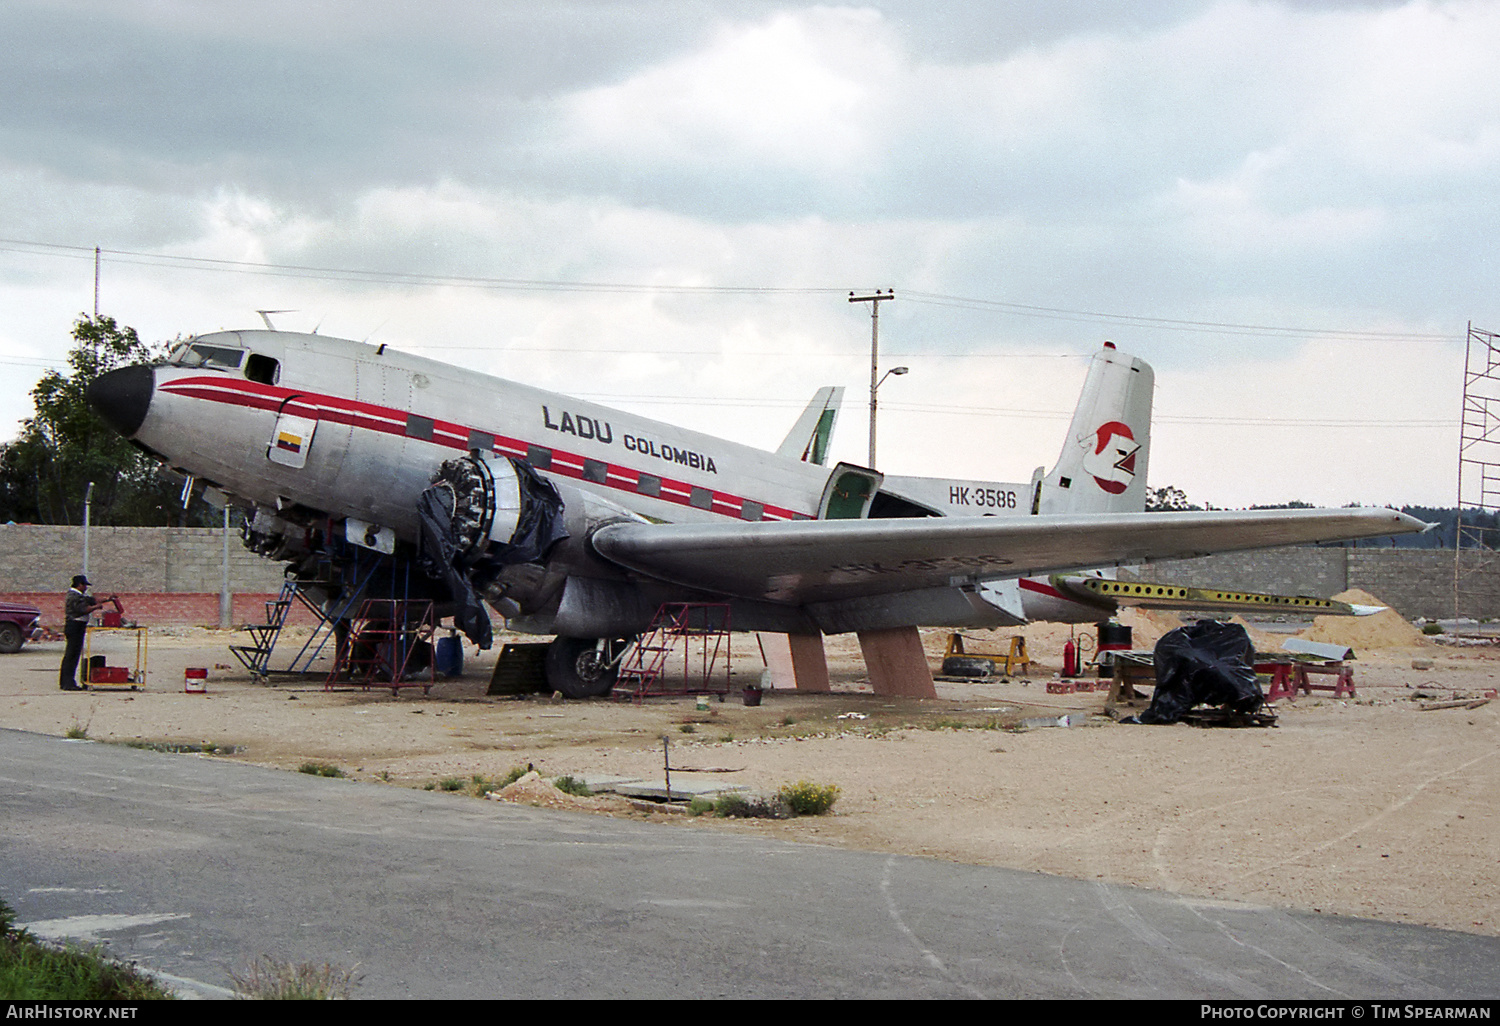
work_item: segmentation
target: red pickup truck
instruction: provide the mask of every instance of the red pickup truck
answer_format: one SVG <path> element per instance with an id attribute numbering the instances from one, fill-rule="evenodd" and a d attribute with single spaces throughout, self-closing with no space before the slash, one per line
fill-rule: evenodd
<path id="1" fill-rule="evenodd" d="M 38 623 L 42 613 L 37 607 L 16 603 L 0 602 L 0 653 L 10 654 L 20 650 L 24 642 L 38 636 L 40 629 Z"/>

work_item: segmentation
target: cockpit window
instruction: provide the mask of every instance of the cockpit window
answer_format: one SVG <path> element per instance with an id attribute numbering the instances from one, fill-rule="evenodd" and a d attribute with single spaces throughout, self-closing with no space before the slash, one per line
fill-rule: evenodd
<path id="1" fill-rule="evenodd" d="M 212 346 L 203 344 L 184 344 L 177 347 L 169 357 L 169 363 L 185 367 L 201 367 L 231 370 L 238 369 L 245 355 L 243 350 L 233 348 Z"/>
<path id="2" fill-rule="evenodd" d="M 247 361 L 245 369 L 245 377 L 253 381 L 268 385 L 275 385 L 279 378 L 279 360 L 260 354 L 252 353 Z"/>

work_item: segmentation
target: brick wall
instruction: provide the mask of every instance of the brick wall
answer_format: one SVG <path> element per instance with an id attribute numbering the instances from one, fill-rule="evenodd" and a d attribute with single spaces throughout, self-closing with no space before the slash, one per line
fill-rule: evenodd
<path id="1" fill-rule="evenodd" d="M 1144 580 L 1327 597 L 1353 587 L 1372 593 L 1408 617 L 1452 617 L 1454 564 L 1452 550 L 1363 549 L 1293 547 L 1149 564 L 1141 569 Z M 143 622 L 218 624 L 224 538 L 217 528 L 91 528 L 89 575 L 96 593 L 120 592 L 128 615 Z M 82 563 L 82 528 L 29 525 L 0 525 L 0 595 L 42 607 L 45 624 L 60 625 L 63 593 Z M 283 567 L 248 552 L 232 533 L 229 548 L 233 623 L 264 622 L 263 602 L 280 591 Z M 1500 561 L 1464 575 L 1460 614 L 1477 618 L 1500 618 Z"/>
<path id="2" fill-rule="evenodd" d="M 223 531 L 216 528 L 127 528 L 93 527 L 89 538 L 90 558 L 89 577 L 98 592 L 220 592 L 223 560 Z M 0 590 L 30 592 L 65 591 L 72 576 L 82 571 L 83 529 L 79 527 L 0 524 Z M 246 550 L 233 530 L 229 540 L 229 580 L 231 592 L 279 592 L 283 568 Z"/>
<path id="3" fill-rule="evenodd" d="M 218 593 L 113 592 L 106 590 L 96 590 L 95 595 L 117 594 L 123 608 L 125 619 L 149 625 L 193 625 L 218 626 L 220 617 L 220 597 Z M 64 594 L 57 592 L 0 592 L 0 601 L 21 603 L 35 606 L 42 611 L 41 624 L 59 630 L 63 622 Z M 278 592 L 247 593 L 232 594 L 231 625 L 266 623 L 265 603 L 277 599 Z M 313 625 L 317 620 L 306 607 L 299 603 L 292 606 L 285 622 L 290 625 Z"/>
<path id="4" fill-rule="evenodd" d="M 223 571 L 223 531 L 209 528 L 128 528 L 92 527 L 89 533 L 89 575 L 95 595 L 118 593 L 128 618 L 145 623 L 218 625 Z M 0 524 L 0 598 L 35 605 L 43 611 L 42 624 L 61 628 L 63 599 L 72 576 L 82 571 L 83 529 L 79 527 Z M 282 565 L 268 561 L 245 549 L 234 531 L 229 538 L 229 577 L 233 624 L 265 622 L 264 602 L 277 596 L 282 583 Z M 312 622 L 305 610 L 296 609 L 294 622 Z"/>
<path id="5" fill-rule="evenodd" d="M 1139 569 L 1143 580 L 1286 594 L 1300 594 L 1326 598 L 1354 587 L 1372 594 L 1407 617 L 1448 618 L 1455 615 L 1453 550 L 1431 550 L 1317 547 L 1290 547 L 1149 564 Z M 1493 558 L 1486 564 L 1468 557 L 1467 551 L 1457 613 L 1478 619 L 1500 618 L 1500 561 Z"/>

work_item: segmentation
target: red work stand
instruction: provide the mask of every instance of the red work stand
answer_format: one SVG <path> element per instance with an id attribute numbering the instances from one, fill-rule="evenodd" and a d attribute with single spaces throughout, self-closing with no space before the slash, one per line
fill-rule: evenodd
<path id="1" fill-rule="evenodd" d="M 1257 674 L 1267 675 L 1271 678 L 1270 685 L 1266 690 L 1266 702 L 1273 702 L 1285 698 L 1295 699 L 1299 693 L 1310 694 L 1315 691 L 1332 692 L 1335 698 L 1356 697 L 1352 668 L 1341 662 L 1314 664 L 1293 661 L 1257 663 L 1254 668 Z M 1312 683 L 1309 676 L 1335 676 L 1334 684 Z"/>
<path id="2" fill-rule="evenodd" d="M 390 688 L 395 696 L 402 687 L 421 687 L 426 695 L 437 679 L 432 639 L 437 627 L 433 602 L 429 600 L 370 599 L 363 602 L 358 613 L 349 623 L 348 634 L 339 647 L 334 665 L 324 683 L 325 691 L 352 685 L 367 690 L 373 686 Z M 415 652 L 424 645 L 427 651 L 426 679 L 407 680 L 407 673 Z"/>

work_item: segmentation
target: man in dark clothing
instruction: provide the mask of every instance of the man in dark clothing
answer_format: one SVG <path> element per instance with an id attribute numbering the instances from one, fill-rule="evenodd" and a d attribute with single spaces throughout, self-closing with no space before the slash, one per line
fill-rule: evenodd
<path id="1" fill-rule="evenodd" d="M 87 690 L 76 681 L 76 670 L 83 648 L 88 621 L 92 612 L 109 601 L 96 599 L 86 593 L 91 584 L 83 574 L 72 577 L 72 585 L 66 595 L 64 632 L 66 645 L 60 669 L 60 688 L 66 691 Z"/>

